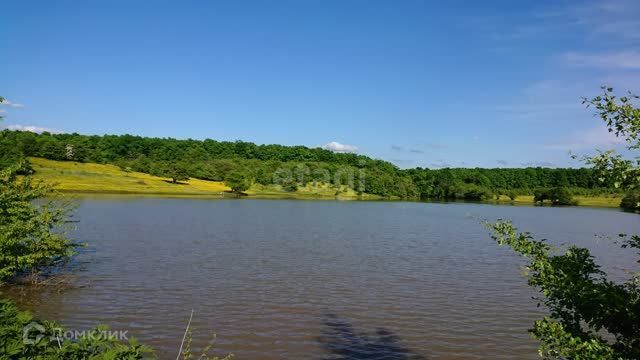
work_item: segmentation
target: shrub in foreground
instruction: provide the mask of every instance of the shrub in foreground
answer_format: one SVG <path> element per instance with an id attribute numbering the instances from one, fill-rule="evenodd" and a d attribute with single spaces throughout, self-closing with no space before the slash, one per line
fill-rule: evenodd
<path id="1" fill-rule="evenodd" d="M 151 352 L 149 348 L 139 344 L 133 338 L 127 343 L 121 342 L 112 336 L 98 336 L 95 334 L 110 334 L 107 327 L 99 327 L 83 335 L 76 341 L 71 341 L 59 336 L 62 332 L 61 328 L 53 322 L 36 322 L 30 313 L 18 310 L 12 302 L 0 299 L 0 359 L 14 359 L 73 360 L 77 359 L 112 360 L 129 360 L 142 359 Z"/>
<path id="2" fill-rule="evenodd" d="M 628 281 L 621 283 L 611 281 L 594 260 L 588 249 L 570 245 L 564 252 L 557 252 L 545 241 L 536 240 L 528 233 L 521 233 L 509 222 L 500 221 L 489 226 L 493 231 L 493 238 L 501 245 L 507 245 L 514 251 L 527 259 L 527 273 L 529 285 L 539 290 L 542 296 L 538 300 L 548 308 L 550 313 L 541 320 L 535 322 L 531 332 L 541 343 L 539 354 L 546 359 L 640 359 L 640 274 L 633 274 Z M 640 237 L 620 235 L 623 239 L 622 247 L 638 250 L 640 246 Z"/>
<path id="3" fill-rule="evenodd" d="M 70 205 L 55 198 L 55 194 L 50 186 L 33 182 L 30 176 L 19 176 L 24 171 L 25 163 L 8 167 L 0 172 L 0 283 L 11 280 L 17 276 L 36 273 L 52 266 L 56 265 L 72 256 L 77 245 L 66 238 L 63 230 L 67 224 Z"/>

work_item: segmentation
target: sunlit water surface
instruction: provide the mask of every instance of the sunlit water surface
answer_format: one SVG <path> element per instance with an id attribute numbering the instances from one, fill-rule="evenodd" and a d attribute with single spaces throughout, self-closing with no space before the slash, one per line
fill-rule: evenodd
<path id="1" fill-rule="evenodd" d="M 201 346 L 217 333 L 216 348 L 220 353 L 233 353 L 240 359 L 536 359 L 537 343 L 526 333 L 540 313 L 522 274 L 522 259 L 494 243 L 480 222 L 484 219 L 510 218 L 521 228 L 556 243 L 575 243 L 589 247 L 612 275 L 620 279 L 636 263 L 630 251 L 622 249 L 596 234 L 640 233 L 640 216 L 612 210 L 596 209 L 394 202 L 144 199 L 82 199 L 75 217 L 78 222 L 73 237 L 89 245 L 77 258 L 72 289 L 60 292 L 14 288 L 1 290 L 38 316 L 58 321 L 69 328 L 83 330 L 104 322 L 154 347 L 161 358 L 175 358 L 189 315 L 194 309 L 194 346 Z"/>

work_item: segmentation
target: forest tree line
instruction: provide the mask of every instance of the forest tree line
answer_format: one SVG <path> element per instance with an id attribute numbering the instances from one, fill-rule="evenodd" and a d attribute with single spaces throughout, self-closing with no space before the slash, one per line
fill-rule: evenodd
<path id="1" fill-rule="evenodd" d="M 409 199 L 452 199 L 487 200 L 501 194 L 512 197 L 518 195 L 533 195 L 537 189 L 560 187 L 571 189 L 574 194 L 592 194 L 613 192 L 613 186 L 601 182 L 593 170 L 585 168 L 492 168 L 400 169 L 391 163 L 352 153 L 337 153 L 326 149 L 301 146 L 261 145 L 243 141 L 183 140 L 168 138 L 152 138 L 128 135 L 115 135 L 93 136 L 74 134 L 37 134 L 30 132 L 5 130 L 0 133 L 0 168 L 9 165 L 24 157 L 40 157 L 53 160 L 86 162 L 117 165 L 124 170 L 141 172 L 178 180 L 190 177 L 215 181 L 224 181 L 231 176 L 236 180 L 240 177 L 251 183 L 266 185 L 277 184 L 291 191 L 310 182 L 330 183 L 336 185 L 348 185 L 358 192 Z"/>

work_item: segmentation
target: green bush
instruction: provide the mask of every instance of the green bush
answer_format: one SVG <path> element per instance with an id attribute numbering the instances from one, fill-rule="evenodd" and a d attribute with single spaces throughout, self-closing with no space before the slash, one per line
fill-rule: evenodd
<path id="1" fill-rule="evenodd" d="M 284 181 L 283 180 L 282 186 L 283 190 L 284 190 L 288 192 L 294 192 L 298 190 L 298 183 L 293 179 L 288 179 Z"/>
<path id="2" fill-rule="evenodd" d="M 7 167 L 0 172 L 0 283 L 11 280 L 17 276 L 28 274 L 35 274 L 48 267 L 56 265 L 64 261 L 74 254 L 75 249 L 78 245 L 73 243 L 64 236 L 64 227 L 67 222 L 70 205 L 55 198 L 55 194 L 49 186 L 38 183 L 33 183 L 30 176 L 17 176 L 25 170 L 25 163 Z M 49 196 L 48 201 L 43 199 Z"/>
<path id="3" fill-rule="evenodd" d="M 534 191 L 534 203 L 542 204 L 546 201 L 552 202 L 552 205 L 575 205 L 578 203 L 573 200 L 572 194 L 570 190 L 564 187 L 554 187 L 556 188 L 542 189 L 538 189 Z"/>
<path id="4" fill-rule="evenodd" d="M 488 188 L 479 185 L 471 184 L 456 184 L 451 188 L 450 193 L 450 199 L 456 199 L 472 201 L 481 201 L 490 200 L 494 197 L 494 193 Z"/>
<path id="5" fill-rule="evenodd" d="M 488 225 L 493 231 L 492 237 L 500 245 L 505 245 L 526 258 L 528 283 L 541 292 L 542 296 L 535 298 L 550 310 L 550 314 L 535 322 L 530 332 L 541 341 L 540 355 L 547 359 L 556 359 L 615 360 L 640 358 L 640 301 L 640 289 L 637 276 L 624 283 L 618 283 L 608 279 L 606 274 L 595 261 L 588 249 L 575 246 L 570 246 L 563 251 L 559 251 L 543 240 L 536 240 L 528 232 L 520 232 L 507 220 Z M 640 237 L 621 234 L 623 248 L 640 249 Z M 608 334 L 612 336 L 604 337 L 600 334 Z"/>
<path id="6" fill-rule="evenodd" d="M 227 186 L 231 188 L 233 192 L 238 193 L 242 193 L 250 188 L 251 184 L 251 180 L 244 172 L 238 171 L 232 171 L 226 175 L 224 181 Z"/>
<path id="7" fill-rule="evenodd" d="M 625 210 L 632 211 L 640 211 L 640 193 L 630 193 L 625 196 L 622 200 L 620 206 L 622 208 Z"/>
<path id="8" fill-rule="evenodd" d="M 518 192 L 514 190 L 510 190 L 506 192 L 506 195 L 510 198 L 508 199 L 512 200 L 512 201 L 516 199 L 518 195 Z"/>
<path id="9" fill-rule="evenodd" d="M 148 347 L 138 344 L 135 339 L 131 339 L 128 344 L 120 342 L 115 336 L 109 336 L 110 332 L 107 327 L 101 326 L 91 331 L 84 333 L 79 339 L 72 341 L 56 335 L 64 334 L 62 328 L 53 322 L 36 322 L 30 313 L 18 310 L 14 304 L 7 300 L 0 299 L 0 359 L 14 359 L 71 360 L 89 359 L 96 360 L 113 360 L 117 359 L 128 360 L 141 359 L 152 350 Z"/>

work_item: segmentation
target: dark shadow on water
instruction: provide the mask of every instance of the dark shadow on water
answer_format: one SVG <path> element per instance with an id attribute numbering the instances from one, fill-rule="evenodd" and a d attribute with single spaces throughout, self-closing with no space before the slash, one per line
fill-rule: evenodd
<path id="1" fill-rule="evenodd" d="M 319 341 L 327 353 L 322 359 L 351 360 L 427 360 L 422 356 L 414 354 L 408 349 L 401 345 L 399 337 L 384 328 L 377 328 L 374 334 L 368 334 L 355 330 L 350 322 L 340 318 L 334 314 L 326 314 L 324 321 L 325 329 Z"/>

